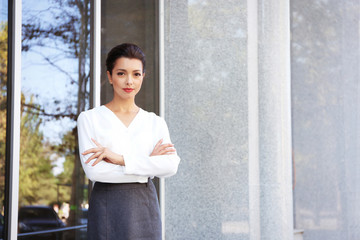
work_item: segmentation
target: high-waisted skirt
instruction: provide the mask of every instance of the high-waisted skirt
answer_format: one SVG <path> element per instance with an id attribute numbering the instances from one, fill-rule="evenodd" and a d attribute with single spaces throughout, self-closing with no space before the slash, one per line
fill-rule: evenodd
<path id="1" fill-rule="evenodd" d="M 104 183 L 96 182 L 90 197 L 88 217 L 88 226 L 87 230 L 88 240 L 161 240 L 161 223 L 158 199 L 153 182 L 149 178 L 148 183 Z"/>

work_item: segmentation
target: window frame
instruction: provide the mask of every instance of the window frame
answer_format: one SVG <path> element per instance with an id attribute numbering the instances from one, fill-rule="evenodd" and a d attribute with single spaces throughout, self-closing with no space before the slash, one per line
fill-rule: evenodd
<path id="1" fill-rule="evenodd" d="M 5 170 L 4 234 L 4 239 L 9 240 L 14 240 L 18 238 L 19 177 L 20 161 L 20 134 L 21 112 L 21 70 L 22 24 L 22 0 L 8 0 L 8 73 L 7 92 L 6 147 Z M 101 70 L 101 0 L 90 0 L 91 14 L 91 35 L 90 66 L 91 70 L 90 89 L 90 108 L 100 106 Z M 156 5 L 159 44 L 157 50 L 159 58 L 159 78 L 158 83 L 159 115 L 165 118 L 165 68 L 164 43 L 165 39 L 164 34 L 165 4 L 164 0 L 159 0 Z M 165 239 L 165 179 L 160 179 L 159 197 L 162 221 L 162 231 L 163 239 Z M 63 228 L 63 231 L 76 229 L 82 226 L 75 226 L 68 229 Z M 58 229 L 54 231 L 62 231 Z"/>

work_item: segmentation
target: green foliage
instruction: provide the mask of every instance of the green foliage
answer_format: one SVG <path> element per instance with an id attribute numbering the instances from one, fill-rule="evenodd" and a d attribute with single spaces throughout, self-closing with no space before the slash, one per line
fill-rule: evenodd
<path id="1" fill-rule="evenodd" d="M 71 192 L 71 188 L 67 186 L 72 186 L 72 176 L 74 168 L 74 163 L 79 159 L 76 159 L 74 154 L 75 152 L 75 147 L 77 144 L 75 136 L 73 132 L 69 131 L 63 136 L 61 144 L 54 147 L 54 151 L 58 153 L 60 155 L 65 157 L 65 160 L 63 164 L 63 172 L 60 173 L 57 177 L 59 184 L 61 184 L 59 190 L 59 200 L 61 201 L 70 202 Z"/>
<path id="2" fill-rule="evenodd" d="M 21 122 L 20 151 L 20 174 L 19 197 L 19 205 L 44 204 L 48 204 L 51 202 L 55 202 L 57 197 L 56 192 L 56 179 L 52 172 L 53 166 L 50 157 L 52 153 L 50 144 L 45 142 L 40 127 L 42 121 L 37 113 L 32 111 L 28 111 L 28 107 L 23 107 L 22 110 Z M 30 105 L 34 104 L 32 99 L 25 105 Z"/>
<path id="3" fill-rule="evenodd" d="M 50 119 L 55 120 L 66 117 L 75 120 L 77 115 L 85 109 L 88 94 L 87 87 L 90 77 L 87 60 L 89 56 L 90 16 L 89 1 L 69 1 L 52 0 L 55 7 L 49 8 L 52 12 L 55 20 L 47 24 L 43 22 L 41 16 L 37 19 L 23 23 L 22 52 L 39 49 L 48 44 L 69 58 L 77 58 L 79 62 L 79 73 L 77 78 L 68 73 L 67 76 L 73 85 L 75 83 L 79 86 L 77 106 L 72 108 L 74 104 L 69 103 L 64 112 L 57 111 L 52 113 L 45 110 L 44 106 L 36 104 L 33 98 L 27 99 L 22 94 L 20 150 L 19 205 L 41 204 L 48 204 L 60 201 L 69 202 L 73 205 L 79 206 L 83 201 L 83 192 L 88 191 L 82 187 L 87 183 L 82 171 L 78 157 L 77 147 L 76 128 L 64 134 L 61 144 L 55 146 L 45 140 L 41 128 L 43 119 Z M 6 96 L 7 74 L 7 55 L 8 51 L 7 40 L 8 32 L 7 23 L 0 23 L 0 88 L 1 92 L 0 101 L 0 208 L 4 194 L 4 173 L 6 134 Z M 63 172 L 56 177 L 53 173 L 53 160 L 64 157 Z M 61 72 L 66 72 L 55 61 L 44 54 L 44 58 L 50 65 Z"/>
<path id="4" fill-rule="evenodd" d="M 1 22 L 0 25 L 0 60 L 1 58 L 0 65 L 0 83 L 1 97 L 3 97 L 5 92 L 6 95 L 7 72 L 7 62 L 8 42 L 8 27 L 7 22 Z"/>
<path id="5" fill-rule="evenodd" d="M 20 150 L 20 170 L 19 201 L 20 205 L 37 204 L 47 204 L 56 199 L 56 179 L 52 172 L 53 167 L 50 159 L 51 149 L 50 144 L 45 142 L 40 127 L 42 121 L 39 116 L 39 112 L 35 110 L 28 111 L 27 105 L 35 105 L 31 99 L 27 104 L 23 95 L 22 96 L 21 123 Z M 7 81 L 8 27 L 5 21 L 0 24 L 0 204 L 1 210 L 3 205 L 5 182 L 5 164 L 6 132 L 6 101 Z"/>
<path id="6" fill-rule="evenodd" d="M 7 22 L 1 22 L 0 25 L 0 209 L 3 209 L 2 205 L 3 205 L 4 194 L 5 180 L 5 158 L 6 136 L 6 94 L 7 72 L 7 62 L 8 42 L 7 44 L 8 38 L 8 29 Z"/>

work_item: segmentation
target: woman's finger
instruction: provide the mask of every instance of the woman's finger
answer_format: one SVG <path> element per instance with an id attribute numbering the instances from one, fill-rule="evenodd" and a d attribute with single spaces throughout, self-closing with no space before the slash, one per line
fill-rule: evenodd
<path id="1" fill-rule="evenodd" d="M 101 153 L 102 152 L 98 152 L 96 153 L 95 153 L 89 157 L 87 161 L 85 162 L 86 164 L 90 162 L 92 160 L 98 157 Z"/>
<path id="2" fill-rule="evenodd" d="M 168 148 L 174 147 L 174 145 L 172 144 L 164 144 L 158 147 L 158 151 L 161 151 Z"/>
<path id="3" fill-rule="evenodd" d="M 160 145 L 161 147 L 161 145 L 163 141 L 163 139 L 160 139 L 155 146 L 154 149 L 157 149 Z"/>
<path id="4" fill-rule="evenodd" d="M 162 150 L 158 153 L 161 155 L 171 154 L 175 152 L 176 150 L 173 148 L 166 148 Z"/>
<path id="5" fill-rule="evenodd" d="M 158 155 L 157 152 L 158 152 L 158 148 L 160 147 L 163 140 L 164 139 L 160 139 L 156 144 L 154 147 L 154 148 L 151 154 L 149 155 L 152 156 Z"/>
<path id="6" fill-rule="evenodd" d="M 95 144 L 96 146 L 101 147 L 103 146 L 99 144 L 95 139 L 91 138 L 91 139 Z"/>
<path id="7" fill-rule="evenodd" d="M 172 154 L 176 151 L 173 144 L 169 143 L 168 144 L 164 144 L 159 147 L 156 151 L 156 154 L 154 155 L 161 155 Z"/>
<path id="8" fill-rule="evenodd" d="M 158 141 L 158 142 L 155 146 L 153 151 L 150 156 L 162 155 L 173 154 L 176 152 L 175 147 L 174 149 L 174 144 L 170 143 L 162 144 L 163 140 L 164 139 L 162 139 Z"/>
<path id="9" fill-rule="evenodd" d="M 103 152 L 96 160 L 92 165 L 93 166 L 94 166 L 100 162 L 104 157 L 105 159 L 105 155 Z"/>
<path id="10" fill-rule="evenodd" d="M 86 155 L 90 153 L 94 153 L 99 151 L 101 149 L 97 148 L 93 148 L 89 149 L 83 152 L 82 155 Z"/>

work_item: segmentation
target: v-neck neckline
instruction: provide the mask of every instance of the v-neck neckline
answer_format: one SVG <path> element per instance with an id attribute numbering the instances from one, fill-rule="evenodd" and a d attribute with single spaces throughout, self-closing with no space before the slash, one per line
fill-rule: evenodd
<path id="1" fill-rule="evenodd" d="M 125 129 L 129 129 L 131 127 L 138 117 L 140 113 L 142 110 L 140 107 L 139 110 L 128 126 L 127 127 L 124 123 L 111 109 L 104 105 L 101 106 L 103 107 L 109 112 L 117 119 Z"/>

